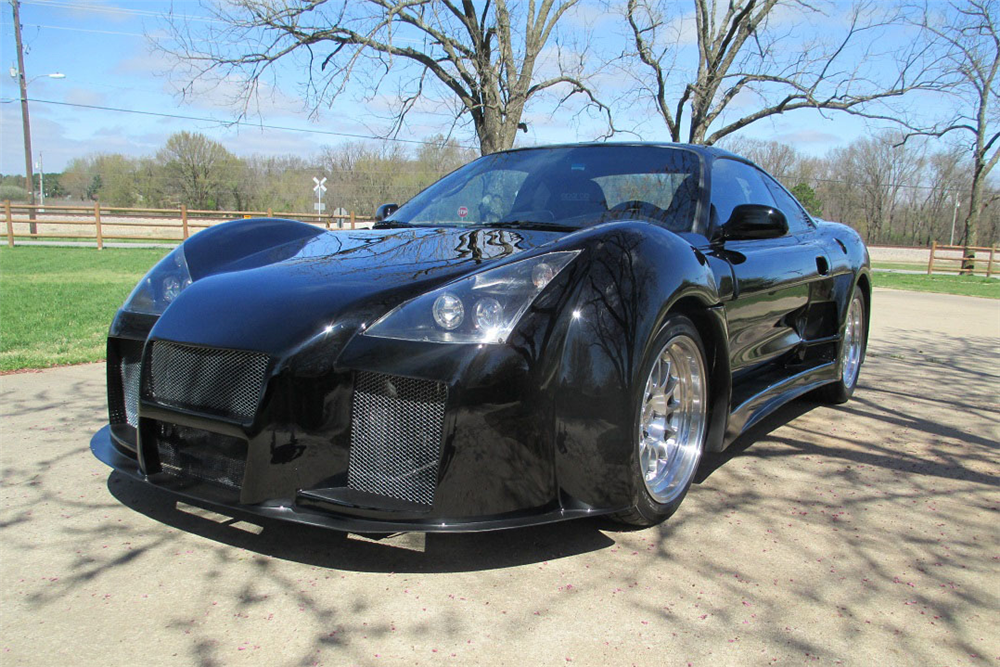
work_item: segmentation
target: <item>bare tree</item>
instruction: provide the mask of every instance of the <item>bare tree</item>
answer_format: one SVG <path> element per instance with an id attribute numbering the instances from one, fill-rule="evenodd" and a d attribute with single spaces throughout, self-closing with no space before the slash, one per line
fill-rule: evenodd
<path id="1" fill-rule="evenodd" d="M 240 165 L 238 159 L 221 144 L 197 133 L 182 132 L 172 134 L 157 154 L 157 159 L 162 165 L 165 189 L 180 203 L 186 203 L 191 207 L 200 209 L 211 208 L 218 209 L 223 199 L 231 195 L 234 180 L 238 178 Z"/>
<path id="2" fill-rule="evenodd" d="M 969 191 L 970 166 L 965 159 L 964 152 L 952 149 L 940 151 L 929 155 L 924 173 L 926 186 L 921 193 L 923 197 L 916 202 L 916 228 L 910 242 L 929 246 L 932 241 L 950 239 L 951 235 L 951 226 L 956 205 L 959 205 L 967 210 L 969 204 L 964 195 Z"/>
<path id="3" fill-rule="evenodd" d="M 302 62 L 308 70 L 308 96 L 314 108 L 339 98 L 350 80 L 365 88 L 370 101 L 384 88 L 391 88 L 392 126 L 388 135 L 399 133 L 408 115 L 423 101 L 452 107 L 454 122 L 470 118 L 483 154 L 512 147 L 518 128 L 527 131 L 521 117 L 531 99 L 550 91 L 558 106 L 574 95 L 582 95 L 586 105 L 600 110 L 611 124 L 610 110 L 599 101 L 587 83 L 584 68 L 587 59 L 586 48 L 563 54 L 556 26 L 580 0 L 545 0 L 508 5 L 506 0 L 475 3 L 470 0 L 234 0 L 212 8 L 212 22 L 199 21 L 196 27 L 174 20 L 171 40 L 160 45 L 192 69 L 192 82 L 207 79 L 242 82 L 238 95 L 246 110 L 278 63 Z M 555 62 L 543 62 L 553 52 Z"/>
<path id="4" fill-rule="evenodd" d="M 379 204 L 405 201 L 421 188 L 410 183 L 413 179 L 427 178 L 432 182 L 435 177 L 422 174 L 415 174 L 406 151 L 399 144 L 384 142 L 377 144 L 352 143 L 325 149 L 320 157 L 323 173 L 329 177 L 327 198 L 331 206 L 360 211 L 364 215 L 372 215 Z"/>
<path id="5" fill-rule="evenodd" d="M 719 145 L 725 149 L 749 159 L 790 188 L 797 184 L 797 167 L 803 158 L 796 149 L 786 144 L 772 140 L 765 140 L 735 135 L 729 135 Z"/>
<path id="6" fill-rule="evenodd" d="M 682 141 L 687 127 L 687 142 L 712 145 L 724 137 L 762 119 L 800 109 L 833 110 L 885 120 L 899 120 L 898 111 L 891 110 L 884 104 L 916 89 L 938 89 L 941 84 L 932 74 L 933 55 L 924 42 L 913 41 L 905 48 L 891 52 L 878 50 L 885 33 L 901 23 L 901 13 L 883 9 L 884 3 L 861 0 L 850 9 L 842 29 L 830 28 L 840 22 L 835 2 L 795 0 L 693 0 L 694 23 L 675 0 L 628 0 L 625 12 L 630 31 L 630 48 L 623 56 L 627 72 L 636 72 L 635 99 L 649 102 L 666 125 L 673 141 Z M 697 62 L 682 62 L 688 39 L 697 45 Z M 802 38 L 803 31 L 820 34 L 841 33 L 834 38 Z M 733 103 L 740 95 L 756 98 L 746 107 Z"/>
<path id="7" fill-rule="evenodd" d="M 924 163 L 923 152 L 915 146 L 901 145 L 899 133 L 884 133 L 875 137 L 859 139 L 843 149 L 835 149 L 830 155 L 832 181 L 839 185 L 837 196 L 842 206 L 849 206 L 844 211 L 870 244 L 891 242 L 898 231 L 898 220 L 904 197 L 913 186 L 920 183 L 919 179 Z"/>
<path id="8" fill-rule="evenodd" d="M 1000 108 L 997 73 L 1000 66 L 1000 42 L 996 23 L 998 8 L 995 0 L 966 0 L 960 3 L 950 3 L 948 13 L 931 12 L 925 6 L 916 25 L 936 38 L 936 46 L 943 51 L 942 70 L 954 78 L 952 92 L 960 102 L 954 116 L 932 131 L 915 133 L 942 137 L 953 133 L 967 135 L 973 164 L 969 206 L 966 212 L 962 240 L 966 246 L 975 246 L 980 218 L 989 201 L 984 195 L 987 178 L 1000 157 L 1000 146 L 996 143 L 1000 135 Z"/>

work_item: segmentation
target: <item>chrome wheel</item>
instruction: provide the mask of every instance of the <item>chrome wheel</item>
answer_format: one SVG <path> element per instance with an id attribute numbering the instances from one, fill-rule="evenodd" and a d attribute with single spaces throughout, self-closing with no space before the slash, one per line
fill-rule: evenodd
<path id="1" fill-rule="evenodd" d="M 853 387 L 857 379 L 864 347 L 864 308 L 862 299 L 859 295 L 855 295 L 852 300 L 847 315 L 842 348 L 842 384 L 847 388 Z"/>
<path id="2" fill-rule="evenodd" d="M 639 472 L 651 497 L 658 503 L 670 503 L 683 493 L 694 474 L 701 456 L 706 427 L 707 394 L 705 366 L 700 348 L 694 339 L 683 333 L 668 340 L 656 358 L 646 383 L 638 432 Z"/>

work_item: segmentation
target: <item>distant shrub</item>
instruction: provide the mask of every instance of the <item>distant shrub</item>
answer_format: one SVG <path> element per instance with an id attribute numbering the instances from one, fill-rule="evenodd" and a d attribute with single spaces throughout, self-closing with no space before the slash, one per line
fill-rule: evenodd
<path id="1" fill-rule="evenodd" d="M 29 198 L 29 194 L 25 188 L 13 185 L 6 184 L 4 185 L 0 185 L 0 201 L 7 200 L 18 202 L 26 202 Z"/>
<path id="2" fill-rule="evenodd" d="M 823 204 L 818 198 L 814 190 L 807 184 L 800 183 L 791 189 L 791 193 L 797 197 L 799 201 L 803 206 L 811 215 L 819 217 L 823 215 Z"/>

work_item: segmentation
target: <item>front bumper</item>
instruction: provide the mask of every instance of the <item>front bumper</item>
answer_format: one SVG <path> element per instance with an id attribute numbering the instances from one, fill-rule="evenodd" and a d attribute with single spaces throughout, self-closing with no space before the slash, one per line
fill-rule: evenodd
<path id="1" fill-rule="evenodd" d="M 369 314 L 342 315 L 304 341 L 291 334 L 283 345 L 258 339 L 256 327 L 224 325 L 209 317 L 184 317 L 182 298 L 162 318 L 143 319 L 121 311 L 111 327 L 108 343 L 109 426 L 93 437 L 92 449 L 99 459 L 128 475 L 186 497 L 269 517 L 359 532 L 490 530 L 611 513 L 628 505 L 627 485 L 621 473 L 627 455 L 609 419 L 588 417 L 584 424 L 566 423 L 557 418 L 557 401 L 567 401 L 586 413 L 596 401 L 612 412 L 618 404 L 592 382 L 576 382 L 593 390 L 585 403 L 565 388 L 562 340 L 573 321 L 565 304 L 571 294 L 563 289 L 546 292 L 505 345 L 443 344 L 378 339 L 360 334 Z"/>
<path id="2" fill-rule="evenodd" d="M 345 513 L 334 510 L 334 499 L 322 499 L 305 492 L 297 492 L 294 498 L 274 499 L 254 504 L 241 504 L 236 494 L 217 485 L 162 473 L 147 475 L 142 471 L 135 456 L 120 449 L 115 445 L 109 426 L 105 426 L 92 436 L 90 447 L 96 458 L 118 472 L 182 498 L 190 499 L 222 509 L 277 520 L 355 533 L 434 532 L 476 532 L 530 526 L 610 513 L 610 511 L 584 507 L 570 508 L 560 504 L 535 510 L 492 516 L 475 517 L 396 520 L 363 515 L 377 513 L 380 509 L 367 508 L 359 502 L 342 505 Z M 329 508 L 322 508 L 323 502 L 331 504 Z"/>

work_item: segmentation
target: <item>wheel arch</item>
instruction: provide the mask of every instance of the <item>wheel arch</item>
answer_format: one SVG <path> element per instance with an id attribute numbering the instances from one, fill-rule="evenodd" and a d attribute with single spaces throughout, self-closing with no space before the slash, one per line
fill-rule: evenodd
<path id="1" fill-rule="evenodd" d="M 872 287 L 870 275 L 866 272 L 861 272 L 856 283 L 856 289 L 861 289 L 865 297 L 864 330 L 866 343 L 869 339 L 872 304 Z M 862 363 L 866 355 L 866 349 L 862 351 Z"/>
<path id="2" fill-rule="evenodd" d="M 680 314 L 686 316 L 693 322 L 701 337 L 707 357 L 706 361 L 710 369 L 709 380 L 708 432 L 706 437 L 705 450 L 709 452 L 721 452 L 724 448 L 724 437 L 728 421 L 732 384 L 729 360 L 728 332 L 722 304 L 710 304 L 698 295 L 689 294 L 679 297 L 668 306 L 664 321 L 672 314 Z"/>
<path id="3" fill-rule="evenodd" d="M 326 232 L 320 227 L 299 221 L 273 218 L 255 218 L 236 220 L 215 225 L 197 233 L 183 243 L 184 250 L 193 279 L 197 280 L 205 276 L 225 270 L 228 265 L 259 253 L 281 246 L 289 246 L 286 253 L 293 254 L 298 249 L 289 245 L 298 242 L 298 246 L 305 244 L 308 240 Z M 260 258 L 260 264 L 276 262 L 280 257 L 272 255 Z"/>

